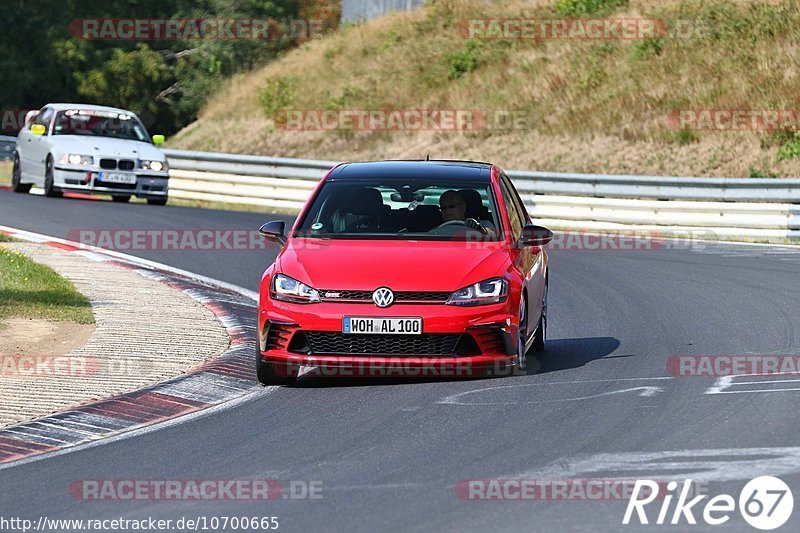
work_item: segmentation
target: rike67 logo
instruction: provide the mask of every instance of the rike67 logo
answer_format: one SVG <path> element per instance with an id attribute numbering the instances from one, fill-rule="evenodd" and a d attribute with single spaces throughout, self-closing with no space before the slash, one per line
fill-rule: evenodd
<path id="1" fill-rule="evenodd" d="M 732 495 L 724 494 L 718 495 L 701 504 L 708 495 L 704 494 L 689 499 L 692 487 L 692 480 L 685 480 L 679 492 L 677 481 L 672 481 L 667 484 L 667 494 L 659 498 L 659 484 L 651 480 L 637 480 L 627 506 L 623 521 L 625 525 L 633 523 L 662 525 L 667 524 L 697 524 L 695 513 L 702 516 L 702 520 L 709 525 L 715 526 L 722 525 L 729 521 L 738 504 L 738 510 L 744 520 L 751 526 L 760 530 L 773 530 L 785 524 L 791 516 L 793 509 L 793 497 L 788 485 L 778 478 L 770 476 L 760 476 L 748 482 L 741 491 L 737 502 Z M 660 506 L 656 520 L 652 522 L 652 512 L 649 517 L 644 508 L 658 499 Z"/>

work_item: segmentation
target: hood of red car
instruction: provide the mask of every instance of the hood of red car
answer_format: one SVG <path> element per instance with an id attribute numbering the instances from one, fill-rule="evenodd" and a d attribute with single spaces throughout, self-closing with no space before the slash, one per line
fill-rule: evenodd
<path id="1" fill-rule="evenodd" d="M 278 258 L 277 271 L 318 289 L 331 290 L 373 290 L 384 285 L 396 291 L 454 291 L 466 285 L 502 274 L 507 268 L 509 261 L 509 249 L 505 243 L 499 242 L 477 244 L 451 241 L 418 241 L 307 239 L 296 238 L 290 240 Z"/>

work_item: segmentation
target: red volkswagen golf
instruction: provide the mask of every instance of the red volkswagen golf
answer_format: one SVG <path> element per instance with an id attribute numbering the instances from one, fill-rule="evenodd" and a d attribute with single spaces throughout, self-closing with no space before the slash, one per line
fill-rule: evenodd
<path id="1" fill-rule="evenodd" d="M 548 265 L 544 247 L 552 238 L 552 231 L 533 225 L 510 179 L 496 166 L 487 163 L 452 161 L 388 161 L 339 164 L 320 182 L 287 236 L 283 221 L 266 223 L 259 232 L 283 247 L 261 280 L 256 361 L 258 380 L 264 384 L 288 384 L 297 378 L 299 371 L 319 370 L 322 375 L 398 376 L 423 375 L 483 375 L 502 368 L 508 375 L 526 368 L 526 352 L 544 350 L 547 315 Z"/>

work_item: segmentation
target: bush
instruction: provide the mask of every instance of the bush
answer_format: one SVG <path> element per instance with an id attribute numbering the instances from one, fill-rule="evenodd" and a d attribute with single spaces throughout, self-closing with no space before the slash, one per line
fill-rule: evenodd
<path id="1" fill-rule="evenodd" d="M 666 40 L 662 38 L 656 38 L 652 39 L 646 39 L 632 43 L 632 54 L 635 59 L 640 60 L 644 60 L 661 54 Z"/>
<path id="2" fill-rule="evenodd" d="M 480 64 L 479 54 L 482 47 L 481 43 L 476 40 L 467 40 L 464 49 L 460 51 L 447 54 L 446 59 L 449 66 L 449 79 L 456 79 L 461 77 L 465 74 L 476 70 Z"/>
<path id="3" fill-rule="evenodd" d="M 263 108 L 268 117 L 272 117 L 280 109 L 288 107 L 292 100 L 293 96 L 295 81 L 293 77 L 281 77 L 268 80 L 266 86 L 259 92 L 259 98 Z"/>
<path id="4" fill-rule="evenodd" d="M 697 142 L 698 139 L 696 134 L 692 131 L 683 129 L 678 131 L 674 133 L 674 138 L 677 143 L 682 146 Z"/>
<path id="5" fill-rule="evenodd" d="M 778 161 L 800 157 L 800 134 L 795 133 L 793 137 L 785 142 L 779 149 L 777 156 Z"/>
<path id="6" fill-rule="evenodd" d="M 628 0 L 558 0 L 555 7 L 558 14 L 567 17 L 580 17 L 607 13 L 615 9 L 628 6 Z"/>
<path id="7" fill-rule="evenodd" d="M 773 172 L 750 166 L 749 171 L 749 178 L 777 178 L 778 176 Z"/>

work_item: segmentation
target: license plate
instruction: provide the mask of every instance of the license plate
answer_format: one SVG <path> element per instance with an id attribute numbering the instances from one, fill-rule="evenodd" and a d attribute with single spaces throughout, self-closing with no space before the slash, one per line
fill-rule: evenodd
<path id="1" fill-rule="evenodd" d="M 137 179 L 135 174 L 122 173 L 114 172 L 100 172 L 98 175 L 98 179 L 103 182 L 109 183 L 128 184 L 136 184 Z"/>
<path id="2" fill-rule="evenodd" d="M 343 328 L 342 330 L 344 334 L 389 334 L 418 335 L 422 334 L 422 318 L 387 318 L 365 317 L 343 317 Z"/>

